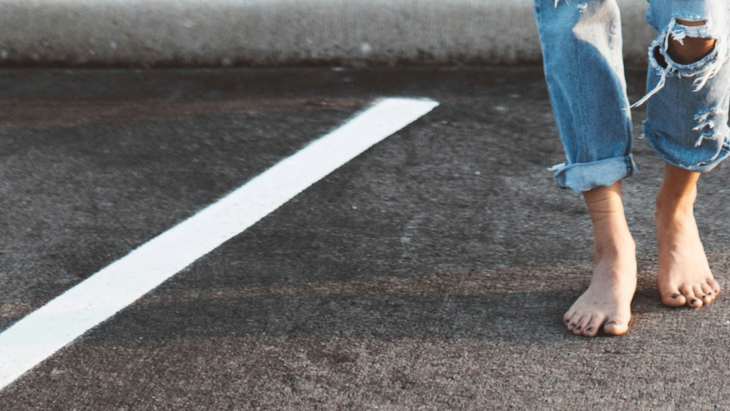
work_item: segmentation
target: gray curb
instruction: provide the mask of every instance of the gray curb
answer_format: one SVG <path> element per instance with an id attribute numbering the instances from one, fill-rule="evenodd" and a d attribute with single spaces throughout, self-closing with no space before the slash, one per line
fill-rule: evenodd
<path id="1" fill-rule="evenodd" d="M 540 51 L 530 0 L 117 0 L 111 1 L 73 0 L 0 0 L 0 64 L 6 66 L 33 64 L 75 66 L 269 66 L 307 64 L 390 65 L 399 64 L 490 64 L 540 61 Z M 645 49 L 654 33 L 643 22 L 645 2 L 623 0 L 625 57 L 631 62 L 645 61 Z"/>

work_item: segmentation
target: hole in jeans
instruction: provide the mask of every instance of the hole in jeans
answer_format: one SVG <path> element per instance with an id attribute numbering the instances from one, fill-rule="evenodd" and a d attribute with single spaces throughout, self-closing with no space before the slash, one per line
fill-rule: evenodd
<path id="1" fill-rule="evenodd" d="M 675 26 L 671 26 L 669 35 L 672 41 L 667 42 L 667 54 L 676 62 L 682 64 L 692 64 L 700 60 L 710 54 L 715 45 L 716 39 L 704 37 L 698 30 L 702 27 L 707 25 L 708 21 L 692 21 L 680 19 L 676 19 Z M 672 27 L 682 27 L 677 31 L 672 31 Z"/>
<path id="2" fill-rule="evenodd" d="M 667 68 L 667 63 L 664 57 L 661 53 L 659 47 L 655 47 L 653 52 L 656 62 L 663 68 Z"/>

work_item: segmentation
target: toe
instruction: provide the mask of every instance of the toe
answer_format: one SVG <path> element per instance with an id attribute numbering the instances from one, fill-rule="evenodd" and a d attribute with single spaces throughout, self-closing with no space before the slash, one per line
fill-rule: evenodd
<path id="1" fill-rule="evenodd" d="M 703 302 L 705 305 L 709 304 L 713 301 L 714 301 L 715 296 L 711 286 L 710 285 L 705 283 L 701 285 L 703 291 L 705 295 L 703 298 Z"/>
<path id="2" fill-rule="evenodd" d="M 700 283 L 693 285 L 692 289 L 696 297 L 701 301 L 703 305 L 707 304 L 707 296 L 702 287 Z"/>
<path id="3" fill-rule="evenodd" d="M 578 325 L 579 324 L 582 317 L 582 313 L 577 313 L 571 317 L 570 321 L 567 326 L 568 330 L 573 331 Z"/>
<path id="4" fill-rule="evenodd" d="M 714 278 L 710 278 L 708 281 L 708 283 L 713 290 L 715 297 L 718 295 L 721 289 L 719 285 L 715 279 Z"/>
<path id="5" fill-rule="evenodd" d="M 675 307 L 679 307 L 683 306 L 687 303 L 687 299 L 684 296 L 676 287 L 667 291 L 662 292 L 662 300 L 664 304 L 670 306 Z"/>
<path id="6" fill-rule="evenodd" d="M 704 307 L 712 303 L 713 300 L 711 296 L 706 294 L 702 297 L 701 298 Z"/>
<path id="7" fill-rule="evenodd" d="M 680 287 L 680 291 L 687 301 L 687 305 L 693 308 L 698 308 L 702 307 L 703 303 L 695 294 L 691 286 L 687 286 Z"/>
<path id="8" fill-rule="evenodd" d="M 564 316 L 563 320 L 566 327 L 570 325 L 571 320 L 575 315 L 575 310 L 569 310 Z"/>
<path id="9" fill-rule="evenodd" d="M 594 315 L 591 320 L 588 324 L 583 331 L 583 335 L 590 337 L 594 337 L 597 333 L 600 328 L 602 323 L 605 319 L 605 317 L 598 315 Z"/>
<path id="10" fill-rule="evenodd" d="M 614 335 L 621 335 L 627 333 L 628 329 L 629 318 L 624 318 L 621 316 L 617 316 L 613 317 L 610 317 L 604 326 L 604 330 L 607 334 Z"/>
<path id="11" fill-rule="evenodd" d="M 588 314 L 582 317 L 578 324 L 572 331 L 577 335 L 581 335 L 590 322 L 592 315 Z"/>

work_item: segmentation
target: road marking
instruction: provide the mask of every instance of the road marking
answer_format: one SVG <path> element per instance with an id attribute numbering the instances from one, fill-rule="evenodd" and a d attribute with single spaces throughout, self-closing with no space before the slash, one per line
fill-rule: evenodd
<path id="1" fill-rule="evenodd" d="M 218 201 L 116 261 L 27 316 L 0 334 L 0 391 L 41 362 L 88 331 L 138 299 L 198 259 L 245 230 L 318 181 L 380 141 L 400 130 L 438 106 L 437 102 L 429 100 L 397 99 L 383 99 L 338 129 L 313 142 Z"/>

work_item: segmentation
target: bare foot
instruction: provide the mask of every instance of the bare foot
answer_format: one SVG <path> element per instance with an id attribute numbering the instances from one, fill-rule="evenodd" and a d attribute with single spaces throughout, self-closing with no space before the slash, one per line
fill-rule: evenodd
<path id="1" fill-rule="evenodd" d="M 578 299 L 564 316 L 565 323 L 569 330 L 576 334 L 591 337 L 595 336 L 602 326 L 607 334 L 620 335 L 627 332 L 631 315 L 630 306 L 636 287 L 636 267 L 635 252 L 633 240 L 629 237 L 621 250 L 614 250 L 610 252 L 604 252 L 602 256 L 596 256 L 596 265 L 591 283 L 587 291 Z"/>
<path id="2" fill-rule="evenodd" d="M 693 308 L 699 308 L 714 301 L 720 291 L 720 287 L 711 272 L 700 238 L 693 212 L 693 204 L 696 197 L 696 189 L 692 189 L 688 195 L 680 199 L 667 199 L 663 197 L 661 190 L 657 200 L 657 206 L 655 218 L 659 256 L 658 285 L 664 304 L 675 307 L 680 307 L 686 305 Z"/>
<path id="3" fill-rule="evenodd" d="M 630 306 L 636 287 L 636 268 L 635 245 L 626 223 L 620 196 L 620 181 L 613 186 L 596 189 L 583 193 L 593 222 L 594 238 L 594 259 L 596 264 L 591 283 L 588 289 L 573 305 L 564 316 L 564 321 L 568 329 L 575 334 L 594 337 L 602 327 L 607 334 L 620 335 L 627 332 L 631 315 Z"/>

